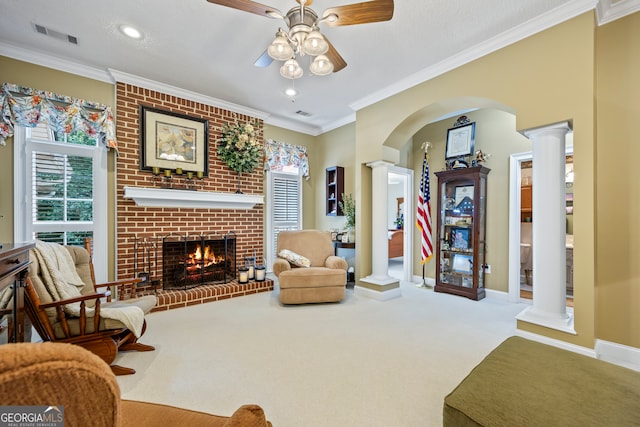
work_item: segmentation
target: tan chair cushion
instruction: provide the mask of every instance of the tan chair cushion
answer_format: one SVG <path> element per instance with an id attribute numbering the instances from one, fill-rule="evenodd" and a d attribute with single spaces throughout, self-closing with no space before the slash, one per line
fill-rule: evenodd
<path id="1" fill-rule="evenodd" d="M 189 410 L 161 404 L 122 400 L 122 426 L 138 427 L 143 426 L 192 426 L 247 427 L 270 427 L 271 423 L 267 421 L 263 410 L 257 405 L 244 405 L 234 412 L 231 417 L 219 416 L 197 411 Z"/>
<path id="2" fill-rule="evenodd" d="M 311 267 L 306 269 L 296 268 L 280 273 L 279 282 L 280 289 L 289 288 L 309 288 L 326 287 L 346 285 L 346 274 L 345 270 L 339 269 L 334 269 L 323 267 Z"/>

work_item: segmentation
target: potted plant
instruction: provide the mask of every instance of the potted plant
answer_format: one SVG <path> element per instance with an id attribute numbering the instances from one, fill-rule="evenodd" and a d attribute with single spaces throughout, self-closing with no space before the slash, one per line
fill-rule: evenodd
<path id="1" fill-rule="evenodd" d="M 400 230 L 403 229 L 404 223 L 404 214 L 400 213 L 401 214 L 398 214 L 394 222 L 395 226 L 396 224 L 396 229 Z"/>
<path id="2" fill-rule="evenodd" d="M 339 205 L 345 217 L 345 228 L 347 232 L 346 234 L 347 238 L 347 242 L 355 242 L 355 202 L 351 194 L 346 195 L 345 193 L 342 193 L 342 201 L 339 202 Z"/>

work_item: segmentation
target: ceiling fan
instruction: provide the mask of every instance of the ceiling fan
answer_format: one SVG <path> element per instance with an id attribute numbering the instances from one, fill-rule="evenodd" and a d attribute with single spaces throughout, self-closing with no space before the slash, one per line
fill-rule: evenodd
<path id="1" fill-rule="evenodd" d="M 310 66 L 310 71 L 317 75 L 325 75 L 342 70 L 347 64 L 327 38 L 321 34 L 318 27 L 320 23 L 330 26 L 342 26 L 387 21 L 393 17 L 394 9 L 394 0 L 375 0 L 328 8 L 320 16 L 310 7 L 314 0 L 295 0 L 299 5 L 294 7 L 284 14 L 275 8 L 249 0 L 207 0 L 208 2 L 275 19 L 282 19 L 286 24 L 288 31 L 279 29 L 274 40 L 263 54 L 256 60 L 255 65 L 261 67 L 265 67 L 271 64 L 274 59 L 285 62 L 279 71 L 284 78 L 295 79 L 302 77 L 303 71 L 296 60 L 296 56 L 303 56 L 307 55 L 315 57 Z"/>

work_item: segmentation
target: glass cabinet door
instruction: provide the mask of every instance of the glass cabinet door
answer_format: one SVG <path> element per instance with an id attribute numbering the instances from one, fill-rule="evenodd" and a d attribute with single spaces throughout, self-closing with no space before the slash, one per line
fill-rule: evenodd
<path id="1" fill-rule="evenodd" d="M 440 282 L 472 289 L 473 283 L 474 259 L 473 255 L 474 243 L 473 223 L 474 213 L 474 182 L 450 181 L 441 183 L 441 202 L 444 207 L 441 211 L 440 231 Z"/>

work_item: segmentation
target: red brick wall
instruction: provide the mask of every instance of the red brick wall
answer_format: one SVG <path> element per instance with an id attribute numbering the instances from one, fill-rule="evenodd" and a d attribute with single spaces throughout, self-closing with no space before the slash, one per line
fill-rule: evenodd
<path id="1" fill-rule="evenodd" d="M 143 105 L 209 120 L 209 176 L 203 180 L 203 191 L 235 193 L 237 186 L 237 175 L 217 156 L 217 141 L 220 135 L 220 127 L 225 123 L 239 120 L 259 123 L 259 137 L 263 136 L 263 124 L 261 120 L 215 107 L 127 84 L 117 82 L 117 95 L 116 120 L 119 155 L 117 159 L 117 277 L 130 277 L 137 273 L 134 269 L 134 244 L 132 236 L 156 236 L 161 238 L 171 233 L 205 234 L 212 233 L 224 234 L 230 231 L 237 233 L 237 265 L 243 263 L 243 255 L 256 251 L 258 260 L 263 259 L 263 205 L 257 205 L 251 209 L 153 208 L 137 206 L 133 200 L 123 198 L 125 186 L 156 187 L 152 180 L 152 173 L 140 170 L 140 159 L 139 106 Z M 241 187 L 245 194 L 263 194 L 263 166 L 262 161 L 252 174 L 242 174 Z M 160 277 L 162 269 L 160 264 L 157 273 Z M 153 275 L 152 279 L 163 279 Z"/>

